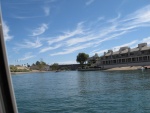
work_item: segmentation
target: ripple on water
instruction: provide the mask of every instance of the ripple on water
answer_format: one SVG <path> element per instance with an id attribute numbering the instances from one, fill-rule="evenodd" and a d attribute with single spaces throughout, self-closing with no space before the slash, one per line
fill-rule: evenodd
<path id="1" fill-rule="evenodd" d="M 19 112 L 22 113 L 104 113 L 124 113 L 129 112 L 136 113 L 145 112 L 150 113 L 150 77 L 149 73 L 150 71 L 146 71 L 142 72 L 138 70 L 139 71 L 116 71 L 108 72 L 98 71 L 84 72 L 72 71 L 55 73 L 51 72 L 47 73 L 37 73 L 21 74 L 16 76 L 12 76 L 13 83 L 17 102 Z"/>

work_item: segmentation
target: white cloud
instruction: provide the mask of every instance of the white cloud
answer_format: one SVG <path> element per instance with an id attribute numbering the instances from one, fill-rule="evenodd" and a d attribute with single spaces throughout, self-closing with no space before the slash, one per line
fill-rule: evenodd
<path id="1" fill-rule="evenodd" d="M 27 53 L 21 58 L 17 60 L 22 61 L 30 59 L 36 56 L 34 55 L 32 55 L 31 52 Z"/>
<path id="2" fill-rule="evenodd" d="M 107 51 L 109 50 L 107 49 L 103 49 L 105 50 L 101 50 L 94 53 L 93 54 L 97 53 L 98 54 L 102 54 Z"/>
<path id="3" fill-rule="evenodd" d="M 91 35 L 91 36 L 77 37 L 70 39 L 66 41 L 67 45 L 67 46 L 71 46 L 79 43 L 86 42 L 97 38 L 95 37 Z"/>
<path id="4" fill-rule="evenodd" d="M 105 42 L 110 40 L 117 39 L 121 38 L 122 35 L 126 34 L 135 30 L 138 28 L 143 27 L 150 27 L 150 17 L 149 19 L 150 13 L 150 5 L 147 6 L 125 17 L 120 17 L 123 15 L 119 14 L 116 18 L 112 19 L 106 20 L 106 18 L 104 19 L 104 17 L 100 17 L 94 21 L 90 23 L 91 22 L 86 22 L 86 21 L 78 23 L 76 28 L 73 30 L 68 30 L 68 32 L 64 32 L 64 34 L 63 35 L 59 35 L 52 38 L 50 37 L 43 40 L 48 41 L 49 46 L 42 48 L 40 48 L 39 52 L 42 53 L 59 48 L 60 50 L 60 52 L 58 52 L 50 54 L 51 56 L 69 54 L 74 52 L 92 47 L 96 48 L 97 47 L 101 44 Z M 33 42 L 26 40 L 25 41 L 23 44 L 19 44 L 19 47 L 22 48 L 37 48 L 42 46 L 41 42 L 38 40 L 37 40 Z M 35 29 L 32 35 L 35 36 L 39 35 L 45 32 L 46 28 L 47 30 L 48 28 L 46 24 L 44 24 L 39 27 L 40 28 Z M 127 43 L 123 45 L 117 46 L 111 49 L 117 48 L 116 49 L 116 50 L 121 47 L 124 46 L 128 45 L 129 46 L 133 46 L 139 42 L 134 40 L 133 42 Z M 98 51 L 93 51 L 99 53 L 100 53 L 104 52 L 105 48 L 102 50 L 98 49 Z M 150 38 L 145 39 L 145 41 L 150 42 L 149 40 Z M 105 22 L 100 22 L 101 20 L 105 20 L 103 21 Z M 104 26 L 106 27 L 101 27 Z"/>
<path id="5" fill-rule="evenodd" d="M 48 25 L 44 23 L 42 24 L 41 25 L 41 26 L 33 30 L 31 36 L 37 36 L 42 34 L 48 29 Z"/>
<path id="6" fill-rule="evenodd" d="M 150 44 L 150 37 L 146 37 L 148 38 L 145 38 L 141 41 L 144 43 Z"/>
<path id="7" fill-rule="evenodd" d="M 131 14 L 130 14 L 123 19 L 117 22 L 120 24 L 121 26 L 122 24 L 122 28 L 131 28 L 132 29 L 140 27 L 145 27 L 150 26 L 150 5 L 148 5 L 138 10 Z"/>
<path id="8" fill-rule="evenodd" d="M 130 21 L 128 20 L 133 20 L 135 24 L 136 23 L 141 23 L 146 22 L 150 22 L 150 5 L 148 5 L 138 10 L 132 14 L 130 14 L 126 20 L 127 20 Z"/>
<path id="9" fill-rule="evenodd" d="M 117 46 L 112 47 L 113 52 L 114 51 L 117 51 L 122 47 L 128 46 L 129 47 L 137 45 L 139 42 L 138 40 L 134 40 L 132 41 L 128 43 L 127 43 Z M 105 49 L 91 52 L 91 56 L 92 55 L 95 53 L 100 54 L 104 54 L 102 53 L 106 52 L 112 48 L 107 48 L 109 49 Z"/>
<path id="10" fill-rule="evenodd" d="M 53 47 L 46 47 L 40 50 L 40 53 L 46 52 L 47 51 L 56 49 L 62 46 L 60 45 L 62 44 L 58 45 L 57 45 Z"/>
<path id="11" fill-rule="evenodd" d="M 131 41 L 133 42 L 126 43 L 118 46 L 112 47 L 112 50 L 117 51 L 122 47 L 128 46 L 129 47 L 139 44 L 137 43 L 140 41 L 136 40 Z"/>
<path id="12" fill-rule="evenodd" d="M 45 15 L 45 16 L 49 16 L 50 12 L 50 8 L 48 7 L 43 7 Z"/>
<path id="13" fill-rule="evenodd" d="M 98 17 L 97 21 L 100 21 L 106 19 L 103 17 Z"/>
<path id="14" fill-rule="evenodd" d="M 62 51 L 60 52 L 55 53 L 51 54 L 51 56 L 58 55 L 69 54 L 79 50 L 91 47 L 97 47 L 102 43 L 113 39 L 117 39 L 121 38 L 121 35 L 123 35 L 133 31 L 141 27 L 149 27 L 150 25 L 150 17 L 149 19 L 150 13 L 150 5 L 147 6 L 131 14 L 126 16 L 125 18 L 121 17 L 121 14 L 117 14 L 119 15 L 115 18 L 107 21 L 106 19 L 105 25 L 106 23 L 107 27 L 103 27 L 99 26 L 99 21 L 96 20 L 97 24 L 93 22 L 93 27 L 90 23 L 90 25 L 87 24 L 87 22 L 82 23 L 82 29 L 78 30 L 78 29 L 72 32 L 69 33 L 73 35 L 64 35 L 49 42 L 51 44 L 55 42 L 56 44 L 61 41 L 62 44 L 63 42 L 64 47 Z M 129 43 L 127 43 L 127 44 L 115 47 L 116 48 L 127 45 L 130 46 L 136 45 L 138 41 L 133 41 Z M 76 33 L 73 32 L 78 31 L 76 37 Z M 103 52 L 103 49 L 102 51 L 98 51 L 99 53 Z M 84 47 L 83 45 L 87 45 L 85 44 L 89 45 Z M 83 31 L 81 33 L 81 35 L 79 31 Z M 91 43 L 90 44 L 90 45 L 87 44 Z"/>
<path id="15" fill-rule="evenodd" d="M 93 0 L 87 0 L 87 2 L 85 3 L 87 6 L 93 3 L 95 1 Z"/>
<path id="16" fill-rule="evenodd" d="M 42 46 L 42 44 L 38 38 L 36 40 L 32 42 L 28 40 L 25 40 L 24 43 L 21 44 L 21 43 L 16 44 L 18 49 L 25 48 L 31 49 L 36 48 L 38 48 Z"/>
<path id="17" fill-rule="evenodd" d="M 51 54 L 51 56 L 60 55 L 69 54 L 74 52 L 80 50 L 91 47 L 95 47 L 99 45 L 101 43 L 115 38 L 126 33 L 127 32 L 129 31 L 114 32 L 116 31 L 116 27 L 114 26 L 109 27 L 111 28 L 107 28 L 107 30 L 105 29 L 101 32 L 97 34 L 92 34 L 88 35 L 90 34 L 87 35 L 87 33 L 84 37 L 74 38 L 70 39 L 66 41 L 67 44 L 66 45 L 70 47 L 68 49 L 67 46 L 65 50 L 64 48 L 64 51 Z M 100 52 L 96 52 L 99 53 L 104 52 L 102 51 L 98 51 Z"/>
<path id="18" fill-rule="evenodd" d="M 3 21 L 3 25 L 2 23 L 3 27 L 4 37 L 5 41 L 8 41 L 12 39 L 14 37 L 9 34 L 10 30 L 8 25 L 4 22 Z"/>
<path id="19" fill-rule="evenodd" d="M 23 16 L 13 15 L 13 18 L 20 19 L 29 19 L 42 17 L 44 16 Z"/>
<path id="20" fill-rule="evenodd" d="M 74 36 L 83 34 L 84 30 L 83 32 L 82 25 L 82 23 L 78 23 L 77 28 L 75 30 L 66 32 L 65 31 L 64 35 L 59 36 L 49 40 L 48 42 L 49 44 L 50 45 L 54 43 L 56 43 L 62 41 L 66 39 Z"/>
<path id="21" fill-rule="evenodd" d="M 115 22 L 116 22 L 120 19 L 121 15 L 120 12 L 117 17 L 109 20 L 107 21 L 112 23 Z"/>
<path id="22" fill-rule="evenodd" d="M 64 65 L 67 64 L 77 64 L 76 60 L 71 61 L 73 60 L 71 60 L 69 61 L 58 62 L 58 64 Z"/>
<path id="23" fill-rule="evenodd" d="M 101 43 L 106 41 L 111 40 L 117 38 L 117 37 L 122 35 L 128 32 L 126 31 L 122 31 L 124 32 L 115 33 L 105 37 L 102 39 L 98 39 L 100 40 L 95 41 L 95 47 Z"/>
<path id="24" fill-rule="evenodd" d="M 94 44 L 92 43 L 87 43 L 83 45 L 82 45 L 69 48 L 65 49 L 64 50 L 64 51 L 51 54 L 50 55 L 50 56 L 61 55 L 72 53 L 76 51 L 90 47 L 90 46 Z"/>

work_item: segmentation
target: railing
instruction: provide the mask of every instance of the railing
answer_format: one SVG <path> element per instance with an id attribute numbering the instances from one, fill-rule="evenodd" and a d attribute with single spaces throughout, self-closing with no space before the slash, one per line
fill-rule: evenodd
<path id="1" fill-rule="evenodd" d="M 115 65 L 115 64 L 140 63 L 140 62 L 147 62 L 147 61 L 150 61 L 150 56 L 147 56 L 147 55 L 146 56 L 144 55 L 144 56 L 127 57 L 125 59 L 122 58 L 118 58 L 118 59 L 101 60 L 101 62 L 105 62 L 105 63 L 101 63 L 102 65 Z M 114 63 L 114 60 L 115 60 L 116 63 Z M 133 60 L 133 58 L 136 58 Z M 125 60 L 125 61 L 122 61 L 122 60 Z M 142 59 L 140 59 L 142 57 Z M 144 57 L 146 57 L 145 59 Z M 138 58 L 138 59 L 137 58 Z M 130 59 L 130 60 L 129 60 Z M 134 61 L 135 60 L 135 61 Z"/>
<path id="2" fill-rule="evenodd" d="M 133 55 L 125 56 L 121 56 L 113 57 L 113 56 L 110 58 L 101 58 L 101 60 L 113 60 L 125 58 L 131 58 L 138 57 L 149 56 L 150 54 L 136 54 L 138 55 Z"/>

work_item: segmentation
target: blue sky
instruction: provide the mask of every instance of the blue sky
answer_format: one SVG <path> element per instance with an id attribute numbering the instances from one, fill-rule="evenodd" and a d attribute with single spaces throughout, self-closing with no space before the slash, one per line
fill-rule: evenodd
<path id="1" fill-rule="evenodd" d="M 79 52 L 85 52 L 91 56 L 97 53 L 101 55 L 109 49 L 116 51 L 121 47 L 125 46 L 136 47 L 140 43 L 146 42 L 150 44 L 150 0 L 85 0 L 11 0 L 1 0 L 1 7 L 3 19 L 3 25 L 5 40 L 7 48 L 7 52 L 8 56 L 9 64 L 24 64 L 28 63 L 31 64 L 41 59 L 49 64 L 57 63 L 61 64 L 76 63 L 76 57 Z"/>

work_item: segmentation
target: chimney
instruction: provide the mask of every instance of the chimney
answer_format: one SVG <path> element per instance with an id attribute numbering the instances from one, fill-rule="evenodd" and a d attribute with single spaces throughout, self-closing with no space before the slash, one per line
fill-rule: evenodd
<path id="1" fill-rule="evenodd" d="M 147 43 L 140 43 L 142 44 L 138 44 L 138 47 L 141 52 L 142 47 L 147 47 Z"/>
<path id="2" fill-rule="evenodd" d="M 108 50 L 108 53 L 111 53 L 112 56 L 113 52 L 112 50 Z"/>
<path id="3" fill-rule="evenodd" d="M 106 54 L 106 52 L 104 52 L 104 57 Z"/>

